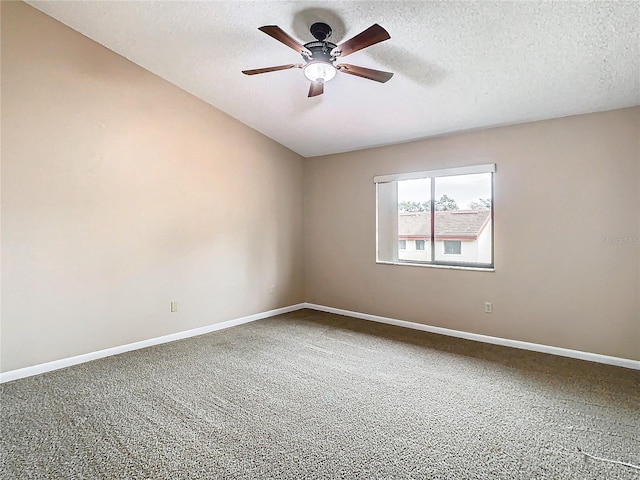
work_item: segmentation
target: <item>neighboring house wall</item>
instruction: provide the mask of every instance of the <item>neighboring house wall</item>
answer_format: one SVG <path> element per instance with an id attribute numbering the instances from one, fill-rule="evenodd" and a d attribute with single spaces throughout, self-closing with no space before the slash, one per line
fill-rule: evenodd
<path id="1" fill-rule="evenodd" d="M 422 261 L 429 261 L 431 256 L 431 251 L 429 242 L 429 238 L 424 240 L 425 244 L 424 250 L 417 250 L 416 245 L 416 239 L 406 239 L 406 249 L 404 250 L 399 249 L 398 254 L 399 260 Z"/>
<path id="2" fill-rule="evenodd" d="M 484 260 L 480 260 L 478 240 L 461 240 L 461 254 L 445 254 L 444 240 L 435 240 L 435 251 L 437 260 L 449 261 L 462 263 L 467 262 L 480 262 L 478 261 L 490 262 L 490 254 L 488 259 Z M 406 239 L 406 249 L 398 251 L 398 257 L 400 260 L 421 261 L 431 261 L 431 252 L 430 241 L 427 237 L 425 240 L 425 250 L 416 250 L 416 239 Z"/>
<path id="3" fill-rule="evenodd" d="M 461 254 L 444 254 L 445 250 L 444 241 L 436 240 L 435 245 L 436 261 L 445 261 L 465 263 L 465 262 L 472 263 L 478 262 L 478 244 L 477 240 L 461 240 Z"/>
<path id="4" fill-rule="evenodd" d="M 2 94 L 2 280 L 1 369 L 6 371 L 181 331 L 303 302 L 303 163 L 301 157 L 232 118 L 27 5 L 20 2 L 1 2 Z M 171 300 L 178 301 L 178 313 L 169 313 Z"/>
<path id="5" fill-rule="evenodd" d="M 452 211 L 436 211 L 434 228 L 436 233 L 434 245 L 435 260 L 439 262 L 464 263 L 491 263 L 491 247 L 490 242 L 491 230 L 486 228 L 490 223 L 490 210 L 454 210 Z M 382 238 L 398 238 L 398 260 L 419 261 L 431 261 L 431 212 L 399 212 L 386 221 L 382 221 L 378 212 L 378 242 Z M 446 246 L 451 243 L 459 245 L 459 252 L 455 253 L 446 250 Z M 380 256 L 380 246 L 378 246 L 378 260 L 387 261 L 389 257 Z M 477 243 L 481 233 L 485 233 L 482 244 Z M 402 249 L 401 244 L 404 240 L 406 248 Z M 398 232 L 390 231 L 394 226 Z M 382 202 L 377 198 L 378 206 Z M 479 251 L 481 246 L 485 251 Z M 392 204 L 396 204 L 394 197 Z"/>
<path id="6" fill-rule="evenodd" d="M 492 241 L 492 223 L 490 219 L 487 224 L 480 233 L 477 240 L 476 245 L 476 249 L 477 261 L 480 263 L 487 263 L 491 261 Z"/>

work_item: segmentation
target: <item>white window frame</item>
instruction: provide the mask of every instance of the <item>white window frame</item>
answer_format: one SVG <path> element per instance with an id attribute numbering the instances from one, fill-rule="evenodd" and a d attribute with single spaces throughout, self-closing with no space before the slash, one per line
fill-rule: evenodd
<path id="1" fill-rule="evenodd" d="M 376 186 L 376 263 L 400 265 L 417 265 L 431 267 L 474 270 L 489 271 L 494 271 L 495 267 L 494 248 L 495 243 L 494 230 L 494 180 L 496 169 L 496 164 L 480 164 L 468 166 L 425 171 L 374 176 L 374 182 Z M 432 252 L 430 261 L 399 260 L 398 256 L 397 205 L 397 181 L 444 177 L 462 175 L 480 174 L 491 172 L 491 263 L 471 263 L 449 262 L 441 260 L 435 260 L 435 240 L 433 233 L 430 243 Z M 435 181 L 431 181 L 431 194 L 432 218 L 434 213 L 435 203 Z M 379 233 L 379 228 L 381 219 L 390 226 L 383 236 Z M 381 189 L 380 184 L 391 184 L 389 188 Z M 384 252 L 386 260 L 380 260 L 380 252 Z M 459 256 L 456 254 L 449 254 L 453 256 Z"/>

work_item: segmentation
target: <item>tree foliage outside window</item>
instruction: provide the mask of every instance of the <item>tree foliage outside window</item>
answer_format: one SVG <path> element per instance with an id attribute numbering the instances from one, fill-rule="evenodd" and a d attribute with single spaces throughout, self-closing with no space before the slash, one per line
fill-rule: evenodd
<path id="1" fill-rule="evenodd" d="M 471 202 L 469 205 L 470 209 L 475 210 L 490 210 L 491 208 L 491 199 L 485 199 L 481 198 L 476 202 Z"/>
<path id="2" fill-rule="evenodd" d="M 406 213 L 423 212 L 427 212 L 431 210 L 431 202 L 429 201 L 423 202 L 407 201 L 403 201 L 398 203 L 399 212 Z M 436 200 L 435 207 L 435 211 L 445 211 L 460 210 L 455 200 L 445 194 L 438 200 Z"/>
<path id="3" fill-rule="evenodd" d="M 405 213 L 426 212 L 430 211 L 430 201 L 425 202 L 405 201 L 399 202 L 399 211 Z M 459 210 L 459 208 L 456 201 L 445 194 L 436 202 L 435 211 L 448 211 Z M 469 210 L 491 210 L 491 199 L 478 198 L 480 199 L 469 203 Z"/>

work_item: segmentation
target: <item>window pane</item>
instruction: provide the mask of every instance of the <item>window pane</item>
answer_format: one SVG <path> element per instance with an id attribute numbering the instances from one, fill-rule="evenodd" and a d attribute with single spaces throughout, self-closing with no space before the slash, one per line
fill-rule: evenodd
<path id="1" fill-rule="evenodd" d="M 492 208 L 492 188 L 494 165 L 479 165 L 477 166 L 433 171 L 433 178 L 420 178 L 412 174 L 386 175 L 375 177 L 376 186 L 377 216 L 376 246 L 377 260 L 381 262 L 417 262 L 485 267 L 493 267 Z M 435 211 L 432 218 L 432 202 Z"/>
<path id="2" fill-rule="evenodd" d="M 492 232 L 491 221 L 492 173 L 487 173 L 477 174 L 452 176 L 435 178 L 435 260 L 450 263 L 469 263 L 492 264 Z"/>
<path id="3" fill-rule="evenodd" d="M 444 240 L 444 253 L 447 254 L 461 254 L 461 241 Z"/>
<path id="4" fill-rule="evenodd" d="M 431 190 L 431 180 L 429 178 L 397 181 L 398 219 L 397 229 L 399 242 L 405 241 L 406 249 L 398 252 L 398 260 L 421 261 L 427 261 L 431 260 L 430 240 L 431 236 L 430 204 Z"/>

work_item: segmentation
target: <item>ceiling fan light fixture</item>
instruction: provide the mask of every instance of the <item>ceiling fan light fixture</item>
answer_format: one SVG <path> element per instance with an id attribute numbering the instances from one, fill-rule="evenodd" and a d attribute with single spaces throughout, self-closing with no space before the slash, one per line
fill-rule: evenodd
<path id="1" fill-rule="evenodd" d="M 306 78 L 311 81 L 321 83 L 325 83 L 331 80 L 335 77 L 337 71 L 335 67 L 330 63 L 322 61 L 313 61 L 315 62 L 310 62 L 303 68 L 303 72 Z"/>
<path id="2" fill-rule="evenodd" d="M 392 77 L 393 73 L 366 68 L 348 64 L 334 64 L 338 57 L 342 58 L 350 54 L 381 42 L 390 39 L 388 32 L 379 25 L 375 24 L 348 40 L 338 45 L 326 40 L 332 35 L 331 26 L 321 22 L 316 22 L 311 26 L 310 30 L 315 40 L 303 45 L 285 32 L 276 25 L 266 25 L 258 28 L 259 30 L 292 49 L 302 56 L 305 64 L 291 64 L 245 70 L 241 72 L 246 75 L 254 75 L 296 68 L 302 69 L 304 75 L 310 82 L 308 97 L 316 97 L 324 93 L 324 84 L 334 78 L 338 71 L 351 75 L 378 82 L 384 83 Z"/>

